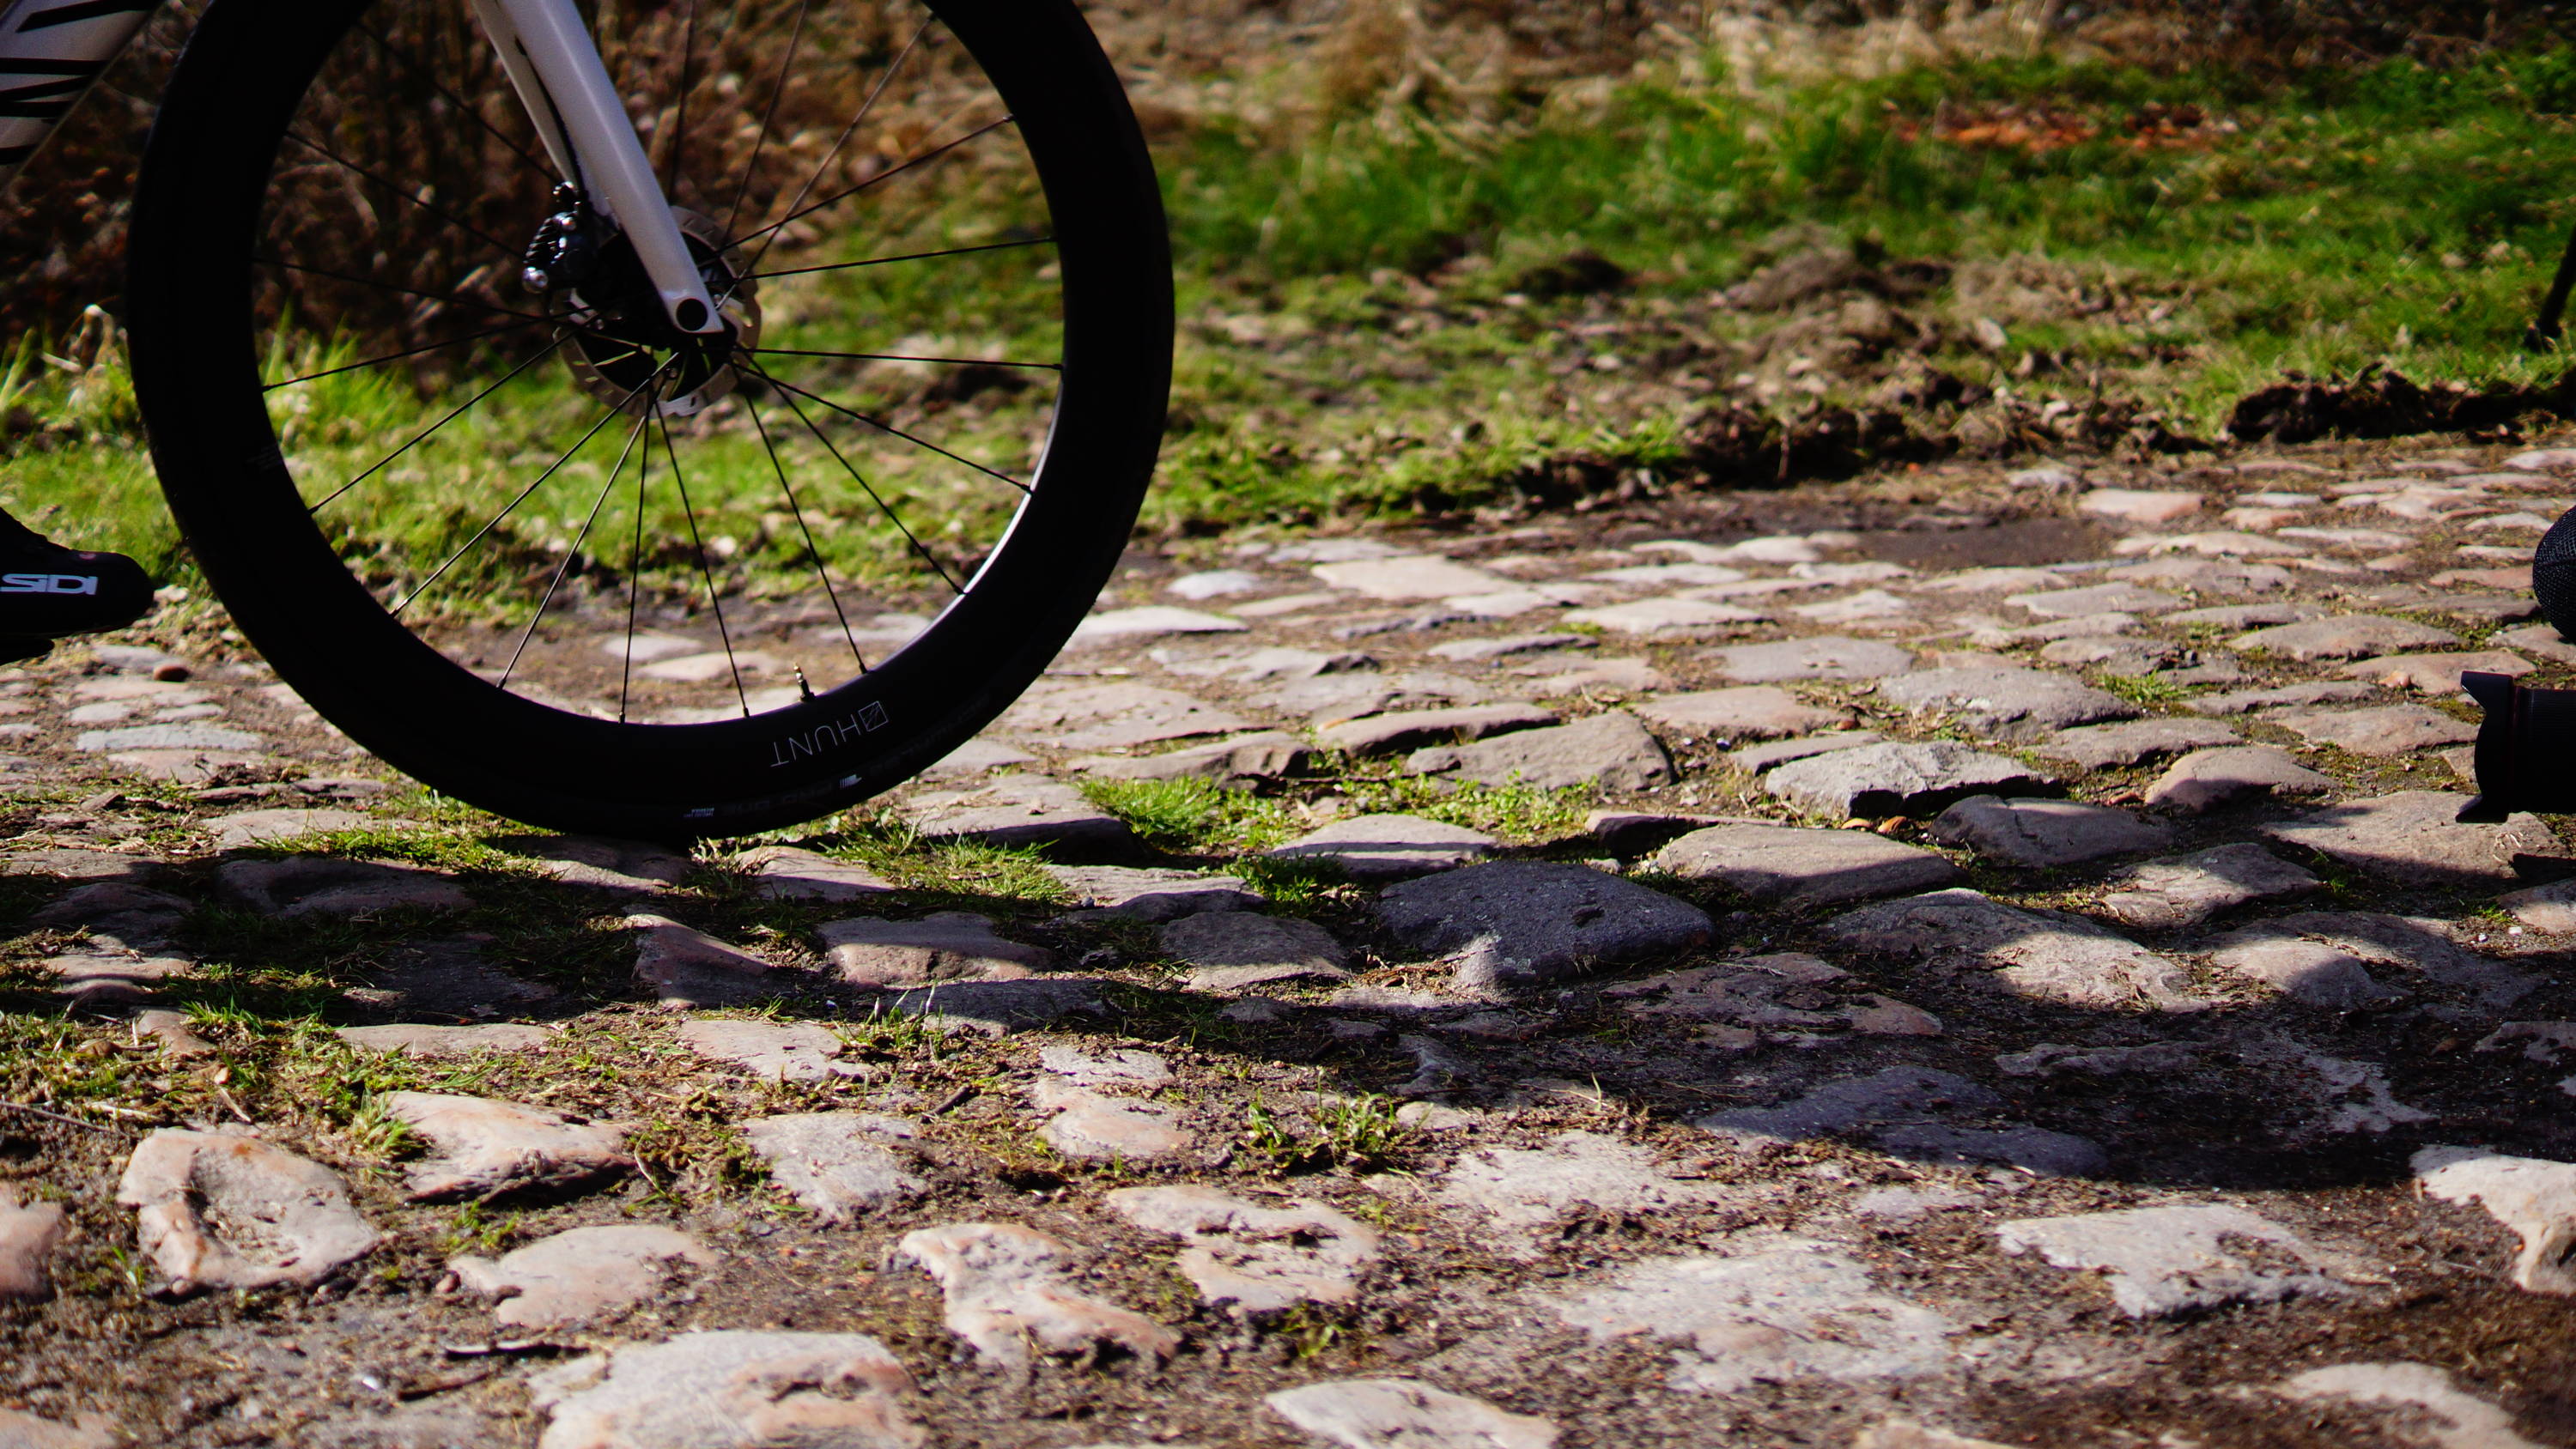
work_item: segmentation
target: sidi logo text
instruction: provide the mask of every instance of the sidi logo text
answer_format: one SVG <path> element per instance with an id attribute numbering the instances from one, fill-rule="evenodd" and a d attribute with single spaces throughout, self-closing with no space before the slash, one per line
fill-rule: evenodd
<path id="1" fill-rule="evenodd" d="M 72 595 L 96 595 L 99 581 L 96 576 L 32 573 L 0 573 L 0 594 L 25 594 L 34 593 Z"/>
<path id="2" fill-rule="evenodd" d="M 890 720 L 883 703 L 871 702 L 851 714 L 800 733 L 773 740 L 773 767 L 786 766 L 798 759 L 813 756 L 884 727 Z"/>

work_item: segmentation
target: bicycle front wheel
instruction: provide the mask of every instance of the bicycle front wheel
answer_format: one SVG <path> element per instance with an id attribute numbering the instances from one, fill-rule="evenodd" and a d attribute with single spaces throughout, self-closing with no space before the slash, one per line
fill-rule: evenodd
<path id="1" fill-rule="evenodd" d="M 130 322 L 136 386 L 165 490 L 202 569 L 245 633 L 289 684 L 357 741 L 424 782 L 501 814 L 557 828 L 662 837 L 741 833 L 812 818 L 908 778 L 998 715 L 1056 654 L 1115 566 L 1152 469 L 1168 392 L 1172 322 L 1168 249 L 1150 160 L 1114 72 L 1068 0 L 598 0 L 593 29 L 727 325 L 712 342 L 669 330 L 631 253 L 561 180 L 466 7 L 392 7 L 361 0 L 213 0 L 175 71 L 144 156 L 131 235 Z"/>

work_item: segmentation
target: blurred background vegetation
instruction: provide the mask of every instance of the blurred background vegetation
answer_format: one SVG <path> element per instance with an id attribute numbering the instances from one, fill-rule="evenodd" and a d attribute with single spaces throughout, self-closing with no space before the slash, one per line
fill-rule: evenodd
<path id="1" fill-rule="evenodd" d="M 2509 396 L 2479 420 L 2549 417 L 2565 359 L 2524 349 L 2521 334 L 2576 216 L 2576 63 L 2562 6 L 2340 3 L 1746 5 L 1544 0 L 1119 0 L 1089 11 L 1128 80 L 1163 173 L 1181 279 L 1181 370 L 1152 526 L 1185 533 L 1373 511 L 1510 513 L 1606 490 L 1747 483 L 1937 455 L 2167 451 L 2222 437 L 2242 398 L 2286 379 L 2404 378 Z M 25 340 L 1 386 L 9 452 L 0 494 L 72 536 L 173 557 L 140 454 L 114 342 L 123 205 L 155 78 L 183 27 L 174 12 L 18 185 L 0 256 L 19 276 L 0 312 Z M 443 380 L 369 393 L 385 427 L 430 405 Z"/>

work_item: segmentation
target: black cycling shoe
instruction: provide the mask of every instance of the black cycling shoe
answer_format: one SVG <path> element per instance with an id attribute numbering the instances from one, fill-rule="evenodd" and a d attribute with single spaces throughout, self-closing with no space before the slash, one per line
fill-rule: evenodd
<path id="1" fill-rule="evenodd" d="M 115 553 L 76 551 L 53 543 L 0 512 L 0 662 L 37 656 L 57 637 L 118 629 L 142 617 L 154 604 L 152 581 L 134 560 Z"/>

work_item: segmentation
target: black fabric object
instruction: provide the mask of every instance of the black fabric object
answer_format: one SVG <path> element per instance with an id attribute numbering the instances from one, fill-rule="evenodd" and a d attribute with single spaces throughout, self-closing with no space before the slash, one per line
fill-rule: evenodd
<path id="1" fill-rule="evenodd" d="M 0 511 L 0 660 L 29 658 L 46 652 L 44 642 L 65 636 L 116 629 L 136 621 L 153 606 L 153 584 L 138 564 L 121 554 L 72 550 L 52 542 Z"/>
<path id="2" fill-rule="evenodd" d="M 2576 638 L 2576 509 L 2571 509 L 2550 528 L 2536 549 L 2533 567 L 2533 588 L 2542 614 L 2563 636 Z"/>
<path id="3" fill-rule="evenodd" d="M 2514 812 L 2576 814 L 2576 691 L 2521 688 L 2509 675 L 2465 671 L 2461 685 L 2486 712 L 2473 754 L 2479 793 L 2458 813 L 2457 820 L 2469 823 L 2498 823 Z"/>

